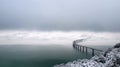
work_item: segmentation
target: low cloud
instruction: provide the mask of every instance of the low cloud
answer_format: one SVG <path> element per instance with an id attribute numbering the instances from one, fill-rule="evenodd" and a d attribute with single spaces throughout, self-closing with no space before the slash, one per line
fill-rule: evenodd
<path id="1" fill-rule="evenodd" d="M 44 44 L 48 45 L 59 44 L 57 45 L 62 44 L 66 45 L 68 44 L 72 44 L 73 41 L 79 39 L 84 39 L 89 37 L 90 38 L 86 40 L 88 41 L 83 42 L 83 44 L 88 45 L 103 45 L 107 44 L 108 45 L 112 45 L 118 42 L 119 42 L 120 38 L 120 33 L 110 33 L 106 32 L 98 33 L 94 32 L 76 31 L 67 32 L 59 31 L 53 31 L 49 32 L 45 31 L 47 32 L 41 31 L 0 31 L 0 45 L 14 45 L 12 44 L 16 45 L 20 44 L 23 45 L 21 44 L 26 45 L 24 44 L 31 45 L 44 45 Z"/>

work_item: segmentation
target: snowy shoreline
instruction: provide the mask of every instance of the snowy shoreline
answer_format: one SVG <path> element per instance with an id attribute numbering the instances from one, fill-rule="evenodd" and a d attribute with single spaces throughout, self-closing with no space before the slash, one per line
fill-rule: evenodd
<path id="1" fill-rule="evenodd" d="M 116 44 L 113 48 L 109 48 L 107 51 L 103 52 L 99 55 L 98 56 L 96 55 L 94 56 L 90 59 L 79 59 L 72 62 L 69 62 L 65 64 L 56 65 L 53 67 L 120 67 L 120 43 Z"/>

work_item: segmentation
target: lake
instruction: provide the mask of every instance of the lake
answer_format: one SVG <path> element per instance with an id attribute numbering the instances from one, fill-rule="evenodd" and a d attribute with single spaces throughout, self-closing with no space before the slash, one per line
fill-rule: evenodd
<path id="1" fill-rule="evenodd" d="M 0 48 L 0 67 L 51 67 L 57 64 L 65 63 L 71 61 L 79 59 L 88 58 L 92 57 L 90 56 L 92 55 L 88 55 L 86 58 L 86 55 L 84 53 L 77 51 L 74 49 L 73 50 L 72 44 L 70 45 L 1 45 Z"/>

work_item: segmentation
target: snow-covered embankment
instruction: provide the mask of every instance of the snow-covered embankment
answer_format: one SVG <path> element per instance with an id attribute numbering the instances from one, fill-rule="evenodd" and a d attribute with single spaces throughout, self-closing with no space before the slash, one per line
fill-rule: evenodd
<path id="1" fill-rule="evenodd" d="M 55 65 L 54 67 L 120 67 L 120 43 L 116 44 L 113 48 L 110 48 L 106 51 L 97 56 L 98 55 L 96 55 L 90 59 L 81 59 L 83 60 L 79 59 L 72 62 L 69 62 L 66 64 Z"/>

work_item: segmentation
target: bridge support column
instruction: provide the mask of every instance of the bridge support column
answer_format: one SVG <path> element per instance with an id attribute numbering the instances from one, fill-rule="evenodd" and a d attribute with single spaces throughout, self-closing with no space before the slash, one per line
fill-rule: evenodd
<path id="1" fill-rule="evenodd" d="M 94 49 L 92 49 L 92 56 L 94 56 Z"/>
<path id="2" fill-rule="evenodd" d="M 87 46 L 86 48 L 86 56 L 87 54 Z"/>
<path id="3" fill-rule="evenodd" d="M 84 45 L 83 47 L 83 54 L 84 52 Z"/>
<path id="4" fill-rule="evenodd" d="M 80 47 L 80 52 L 81 50 L 81 45 Z"/>

